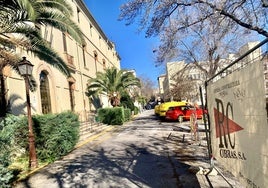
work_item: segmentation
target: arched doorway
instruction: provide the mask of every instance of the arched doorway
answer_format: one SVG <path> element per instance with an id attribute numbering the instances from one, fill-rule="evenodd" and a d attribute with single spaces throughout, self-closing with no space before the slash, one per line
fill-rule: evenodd
<path id="1" fill-rule="evenodd" d="M 47 78 L 48 73 L 44 71 L 41 71 L 40 76 L 39 74 L 40 84 L 40 89 L 41 103 L 42 113 L 45 114 L 51 113 L 51 101 L 50 94 L 49 83 L 48 76 Z"/>

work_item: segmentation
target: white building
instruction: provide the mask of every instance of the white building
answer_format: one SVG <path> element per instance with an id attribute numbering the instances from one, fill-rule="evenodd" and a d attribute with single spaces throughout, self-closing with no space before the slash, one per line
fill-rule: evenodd
<path id="1" fill-rule="evenodd" d="M 172 88 L 172 83 L 175 83 L 174 79 L 180 71 L 184 70 L 183 75 L 189 77 L 187 78 L 194 81 L 194 86 L 192 90 L 189 94 L 185 99 L 192 102 L 197 101 L 200 103 L 199 86 L 203 87 L 206 80 L 207 79 L 202 71 L 192 64 L 187 63 L 183 61 L 176 62 L 168 62 L 166 65 L 166 74 L 162 75 L 158 77 L 158 83 L 159 91 L 162 92 L 165 101 L 169 101 L 172 100 L 172 96 L 170 96 L 170 92 Z M 234 62 L 237 58 L 248 51 L 260 42 L 250 42 L 243 46 L 239 50 L 239 54 L 229 54 L 227 58 L 220 60 L 220 65 L 217 70 L 217 72 L 221 71 L 223 68 L 227 67 L 230 63 Z M 232 70 L 226 70 L 229 71 L 234 71 L 244 66 L 242 65 L 251 61 L 259 61 L 261 57 L 261 48 L 255 51 L 247 56 L 241 61 L 232 67 Z M 218 76 L 219 79 L 230 72 L 224 72 Z M 200 64 L 203 63 L 202 67 L 206 67 L 206 62 L 199 62 Z M 201 91 L 205 92 L 204 90 Z"/>

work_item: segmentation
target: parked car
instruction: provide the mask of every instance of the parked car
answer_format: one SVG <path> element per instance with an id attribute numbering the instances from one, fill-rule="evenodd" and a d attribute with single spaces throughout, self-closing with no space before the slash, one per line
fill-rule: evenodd
<path id="1" fill-rule="evenodd" d="M 154 112 L 156 116 L 159 116 L 160 110 L 160 105 L 156 105 L 154 109 Z"/>
<path id="2" fill-rule="evenodd" d="M 167 102 L 160 104 L 159 109 L 159 114 L 160 118 L 165 118 L 166 114 L 166 113 L 170 107 L 179 106 L 185 106 L 189 103 L 185 102 L 179 101 L 181 102 L 175 101 L 170 101 L 172 102 Z"/>
<path id="3" fill-rule="evenodd" d="M 150 101 L 145 105 L 145 109 L 148 110 L 154 109 L 156 104 L 158 104 L 154 101 Z"/>
<path id="4" fill-rule="evenodd" d="M 170 107 L 168 111 L 166 113 L 166 117 L 165 115 L 166 120 L 178 121 L 183 120 L 190 120 L 191 115 L 194 113 L 196 113 L 197 117 L 197 119 L 202 119 L 203 117 L 203 109 L 201 108 L 195 108 L 194 106 L 188 105 L 184 105 L 182 106 L 178 106 Z M 207 112 L 208 111 L 204 110 L 205 114 L 207 114 Z"/>

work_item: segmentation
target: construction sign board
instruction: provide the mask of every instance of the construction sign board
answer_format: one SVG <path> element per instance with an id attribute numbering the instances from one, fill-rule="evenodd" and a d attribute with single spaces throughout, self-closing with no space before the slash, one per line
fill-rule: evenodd
<path id="1" fill-rule="evenodd" d="M 207 85 L 207 102 L 210 118 L 211 138 L 212 154 L 215 159 L 231 172 L 247 187 L 267 187 L 268 183 L 268 131 L 265 86 L 263 62 L 255 62 L 220 79 L 212 83 Z"/>

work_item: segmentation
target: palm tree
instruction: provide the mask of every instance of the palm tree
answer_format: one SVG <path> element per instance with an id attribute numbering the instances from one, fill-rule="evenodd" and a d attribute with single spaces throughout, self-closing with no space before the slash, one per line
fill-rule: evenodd
<path id="1" fill-rule="evenodd" d="M 69 34 L 80 44 L 84 44 L 83 34 L 77 25 L 71 20 L 72 10 L 71 8 L 65 0 L 55 0 L 51 1 L 43 0 L 2 0 L 0 3 L 0 45 L 1 43 L 0 52 L 0 68 L 4 66 L 9 65 L 15 68 L 18 61 L 16 54 L 10 50 L 16 47 L 20 47 L 28 51 L 32 52 L 42 60 L 54 66 L 67 76 L 70 76 L 69 70 L 64 61 L 60 57 L 48 44 L 42 37 L 38 28 L 37 25 L 49 25 Z"/>
<path id="2" fill-rule="evenodd" d="M 58 69 L 66 76 L 70 76 L 69 69 L 64 61 L 49 45 L 42 37 L 40 31 L 37 26 L 42 25 L 48 25 L 70 34 L 79 44 L 83 45 L 84 41 L 83 34 L 77 25 L 71 20 L 72 10 L 68 3 L 64 0 L 55 0 L 51 1 L 43 0 L 1 0 L 0 3 L 0 64 L 1 94 L 0 92 L 1 100 L 1 107 L 6 106 L 4 94 L 5 92 L 4 82 L 2 74 L 2 71 L 5 66 L 10 66 L 13 70 L 17 71 L 17 64 L 21 58 L 15 53 L 15 49 L 18 47 L 32 53 L 36 56 Z M 1 116 L 4 114 L 0 112 Z"/>
<path id="3" fill-rule="evenodd" d="M 137 87 L 141 87 L 140 80 L 134 76 L 132 72 L 122 71 L 124 70 L 119 70 L 114 67 L 111 68 L 107 69 L 106 68 L 105 72 L 97 72 L 96 78 L 89 79 L 88 83 L 87 92 L 87 96 L 95 96 L 101 94 L 102 94 L 108 97 L 108 99 L 113 107 L 118 106 L 119 106 L 120 102 L 120 97 L 121 93 L 136 86 Z"/>

